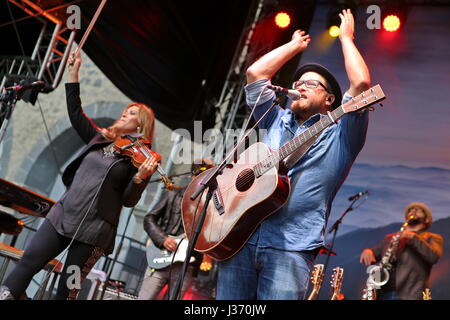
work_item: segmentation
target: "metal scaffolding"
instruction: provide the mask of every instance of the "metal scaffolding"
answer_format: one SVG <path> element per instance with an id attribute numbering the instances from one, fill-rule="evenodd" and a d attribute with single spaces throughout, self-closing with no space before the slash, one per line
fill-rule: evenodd
<path id="1" fill-rule="evenodd" d="M 29 0 L 23 0 L 19 2 L 12 0 L 7 0 L 21 9 L 26 13 L 40 22 L 42 26 L 31 56 L 0 56 L 0 76 L 2 79 L 0 85 L 0 91 L 6 84 L 17 83 L 21 80 L 43 80 L 46 84 L 43 91 L 48 92 L 52 91 L 59 85 L 69 53 L 75 37 L 76 31 L 68 29 L 64 20 L 53 14 L 54 8 L 49 10 L 45 10 Z"/>
<path id="2" fill-rule="evenodd" d="M 70 4 L 61 5 L 55 8 L 45 9 L 29 0 L 8 0 L 7 5 L 13 4 L 21 9 L 32 18 L 38 20 L 41 26 L 32 54 L 27 57 L 23 51 L 21 55 L 10 56 L 0 55 L 0 93 L 5 87 L 17 85 L 23 80 L 31 82 L 40 80 L 46 82 L 42 91 L 47 93 L 56 89 L 60 82 L 75 37 L 76 31 L 68 29 L 64 19 L 53 13 L 58 9 L 64 8 Z M 1 102 L 0 109 L 0 143 L 5 132 L 16 101 L 12 100 L 7 102 Z M 16 27 L 16 22 L 13 16 L 11 22 Z M 18 34 L 19 39 L 19 43 L 22 43 Z"/>
<path id="3" fill-rule="evenodd" d="M 236 130 L 241 129 L 248 116 L 249 111 L 244 98 L 244 88 L 246 84 L 246 70 L 253 61 L 250 61 L 251 41 L 253 33 L 258 22 L 264 15 L 265 0 L 254 0 L 249 11 L 246 23 L 237 46 L 219 99 L 217 104 L 218 109 L 215 128 L 225 135 L 224 137 L 225 141 L 216 140 L 214 162 L 219 163 L 225 155 L 225 151 L 234 145 L 236 136 L 234 135 L 229 136 L 230 129 Z M 224 146 L 223 150 L 220 146 Z"/>

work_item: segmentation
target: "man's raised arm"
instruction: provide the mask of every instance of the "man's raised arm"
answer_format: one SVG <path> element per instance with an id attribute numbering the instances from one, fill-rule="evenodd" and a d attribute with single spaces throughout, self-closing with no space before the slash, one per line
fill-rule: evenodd
<path id="1" fill-rule="evenodd" d="M 350 82 L 350 86 L 347 92 L 354 97 L 370 87 L 370 76 L 368 68 L 363 58 L 354 43 L 354 19 L 351 11 L 348 9 L 339 14 L 341 21 L 339 38 L 341 42 L 344 58 L 346 71 Z"/>
<path id="2" fill-rule="evenodd" d="M 306 49 L 310 41 L 309 35 L 305 35 L 305 32 L 297 29 L 293 34 L 291 41 L 271 51 L 263 56 L 251 65 L 247 70 L 247 85 L 261 79 L 271 79 L 276 72 L 287 62 L 297 54 Z"/>

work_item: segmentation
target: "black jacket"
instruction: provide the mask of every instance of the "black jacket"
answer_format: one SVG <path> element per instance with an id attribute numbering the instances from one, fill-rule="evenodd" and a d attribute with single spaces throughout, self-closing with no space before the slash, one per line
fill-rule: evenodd
<path id="1" fill-rule="evenodd" d="M 177 189 L 164 193 L 161 199 L 153 210 L 150 211 L 144 218 L 144 230 L 146 231 L 150 238 L 157 247 L 162 248 L 164 240 L 170 235 L 176 236 L 185 232 L 182 225 L 181 210 L 181 203 L 185 188 L 181 189 Z"/>
<path id="2" fill-rule="evenodd" d="M 181 211 L 182 199 L 186 188 L 181 189 L 176 189 L 165 193 L 155 208 L 148 213 L 144 218 L 144 229 L 147 233 L 152 241 L 158 248 L 162 249 L 164 240 L 170 235 L 176 236 L 185 232 L 184 229 L 181 216 Z M 195 261 L 192 263 L 193 269 L 193 277 L 197 275 L 198 270 L 204 256 L 199 252 L 194 250 L 191 256 L 195 257 Z"/>
<path id="3" fill-rule="evenodd" d="M 122 206 L 129 207 L 135 206 L 140 199 L 142 192 L 146 188 L 149 178 L 138 184 L 133 183 L 132 179 L 138 169 L 132 165 L 130 159 L 126 159 L 116 164 L 123 173 L 120 177 L 123 177 L 118 185 L 107 184 L 103 184 L 100 190 L 97 207 L 92 210 L 97 210 L 97 214 L 113 225 L 118 224 Z M 66 83 L 66 94 L 68 113 L 72 125 L 81 138 L 87 145 L 82 149 L 78 155 L 65 169 L 62 178 L 64 184 L 68 189 L 71 185 L 75 174 L 83 159 L 91 150 L 103 147 L 112 142 L 105 140 L 101 134 L 97 131 L 97 127 L 84 113 L 81 106 L 80 91 L 79 83 Z"/>
<path id="4" fill-rule="evenodd" d="M 423 231 L 416 233 L 416 236 L 410 239 L 404 239 L 400 240 L 396 256 L 396 261 L 394 265 L 395 270 L 395 274 L 393 278 L 395 281 L 394 288 L 401 300 L 422 300 L 422 293 L 429 285 L 429 278 L 432 266 L 437 262 L 442 254 L 443 246 L 443 238 L 437 234 Z M 377 260 L 380 261 L 388 248 L 392 237 L 396 234 L 388 234 L 378 246 L 372 249 Z M 384 286 L 392 285 L 389 283 Z"/>

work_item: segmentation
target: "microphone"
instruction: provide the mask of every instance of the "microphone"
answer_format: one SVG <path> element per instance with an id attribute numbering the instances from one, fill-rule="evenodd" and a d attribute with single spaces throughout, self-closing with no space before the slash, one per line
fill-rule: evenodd
<path id="1" fill-rule="evenodd" d="M 17 85 L 10 87 L 5 88 L 5 90 L 8 90 L 16 92 L 21 92 L 25 91 L 29 89 L 39 90 L 43 88 L 45 84 L 45 82 L 43 81 L 34 81 L 36 82 L 29 83 L 25 83 Z M 21 83 L 23 82 L 22 80 Z"/>
<path id="2" fill-rule="evenodd" d="M 290 99 L 294 100 L 298 100 L 301 98 L 301 94 L 297 90 L 284 88 L 284 87 L 272 85 L 267 85 L 267 89 L 268 88 L 272 90 L 276 93 L 280 94 L 284 96 L 288 96 Z"/>
<path id="3" fill-rule="evenodd" d="M 351 201 L 359 199 L 360 197 L 366 194 L 370 193 L 370 190 L 365 190 L 367 191 L 360 192 L 348 198 L 348 201 Z"/>

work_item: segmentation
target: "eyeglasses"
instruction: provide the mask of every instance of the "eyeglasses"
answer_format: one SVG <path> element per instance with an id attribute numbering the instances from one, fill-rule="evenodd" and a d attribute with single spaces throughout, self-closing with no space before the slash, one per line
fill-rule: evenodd
<path id="1" fill-rule="evenodd" d="M 322 87 L 329 93 L 330 93 L 326 86 L 321 83 L 320 81 L 316 80 L 299 80 L 294 82 L 292 88 L 298 90 L 304 83 L 307 88 L 316 88 L 320 85 Z"/>

